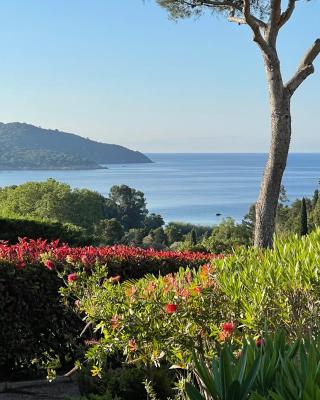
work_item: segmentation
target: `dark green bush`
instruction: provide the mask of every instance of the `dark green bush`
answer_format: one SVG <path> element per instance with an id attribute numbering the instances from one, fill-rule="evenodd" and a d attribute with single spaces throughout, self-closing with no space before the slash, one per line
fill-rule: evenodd
<path id="1" fill-rule="evenodd" d="M 11 218 L 0 218 L 0 240 L 5 240 L 12 244 L 17 242 L 19 237 L 27 237 L 31 239 L 35 239 L 42 238 L 50 241 L 53 240 L 60 239 L 61 242 L 65 242 L 71 245 L 75 245 L 79 246 L 91 244 L 92 238 L 88 237 L 84 229 L 75 225 L 69 224 L 63 224 L 58 222 L 27 219 Z"/>
<path id="2" fill-rule="evenodd" d="M 69 357 L 73 355 L 75 342 L 79 332 L 81 322 L 75 314 L 63 304 L 58 292 L 61 285 L 61 280 L 54 271 L 50 271 L 42 265 L 29 265 L 20 270 L 14 265 L 1 260 L 0 268 L 0 380 L 10 378 L 20 371 L 33 369 L 43 365 L 46 359 L 54 359 L 59 358 L 62 365 L 66 365 Z"/>

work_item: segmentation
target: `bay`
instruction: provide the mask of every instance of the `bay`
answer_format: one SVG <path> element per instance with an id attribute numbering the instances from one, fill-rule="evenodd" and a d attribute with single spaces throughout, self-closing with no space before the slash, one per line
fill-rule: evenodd
<path id="1" fill-rule="evenodd" d="M 180 221 L 201 224 L 216 224 L 224 217 L 231 216 L 240 222 L 250 207 L 256 200 L 267 154 L 202 154 L 193 154 L 153 153 L 148 155 L 155 163 L 148 164 L 108 165 L 108 169 L 102 170 L 68 171 L 0 171 L 0 186 L 16 185 L 29 181 L 41 181 L 51 178 L 67 183 L 74 188 L 88 188 L 107 195 L 111 186 L 125 184 L 144 192 L 148 203 L 149 211 L 161 214 L 166 222 L 173 221 Z M 290 202 L 303 196 L 312 196 L 313 192 L 317 187 L 320 176 L 320 154 L 294 153 L 290 155 L 284 178 L 284 182 Z"/>

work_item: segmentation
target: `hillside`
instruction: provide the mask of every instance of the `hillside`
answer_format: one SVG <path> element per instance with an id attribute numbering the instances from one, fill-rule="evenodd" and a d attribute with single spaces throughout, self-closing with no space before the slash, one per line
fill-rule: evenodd
<path id="1" fill-rule="evenodd" d="M 101 143 L 81 137 L 77 135 L 56 130 L 50 130 L 44 129 L 28 124 L 14 122 L 16 123 L 0 123 L 0 169 L 90 169 L 101 168 L 100 164 L 108 164 L 147 163 L 152 161 L 141 153 L 118 145 Z"/>

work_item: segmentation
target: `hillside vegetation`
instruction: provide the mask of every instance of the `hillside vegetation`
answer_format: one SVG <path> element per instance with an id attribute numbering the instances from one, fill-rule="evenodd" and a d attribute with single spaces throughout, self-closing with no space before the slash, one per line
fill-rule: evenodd
<path id="1" fill-rule="evenodd" d="M 0 156 L 0 169 L 92 169 L 101 168 L 101 164 L 111 164 L 118 163 L 122 164 L 131 163 L 146 163 L 151 162 L 146 156 L 139 152 L 130 150 L 121 146 L 96 142 L 77 135 L 56 130 L 47 130 L 27 124 L 18 122 L 5 124 L 0 122 L 0 145 L 2 150 Z"/>

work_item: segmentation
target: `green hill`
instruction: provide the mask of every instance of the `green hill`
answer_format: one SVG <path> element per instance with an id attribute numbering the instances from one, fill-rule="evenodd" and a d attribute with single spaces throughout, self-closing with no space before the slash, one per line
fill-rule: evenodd
<path id="1" fill-rule="evenodd" d="M 110 164 L 147 163 L 152 161 L 140 152 L 134 151 L 118 145 L 101 143 L 81 137 L 77 135 L 56 130 L 49 130 L 23 123 L 0 123 L 0 169 L 92 169 L 101 168 L 101 164 Z"/>

